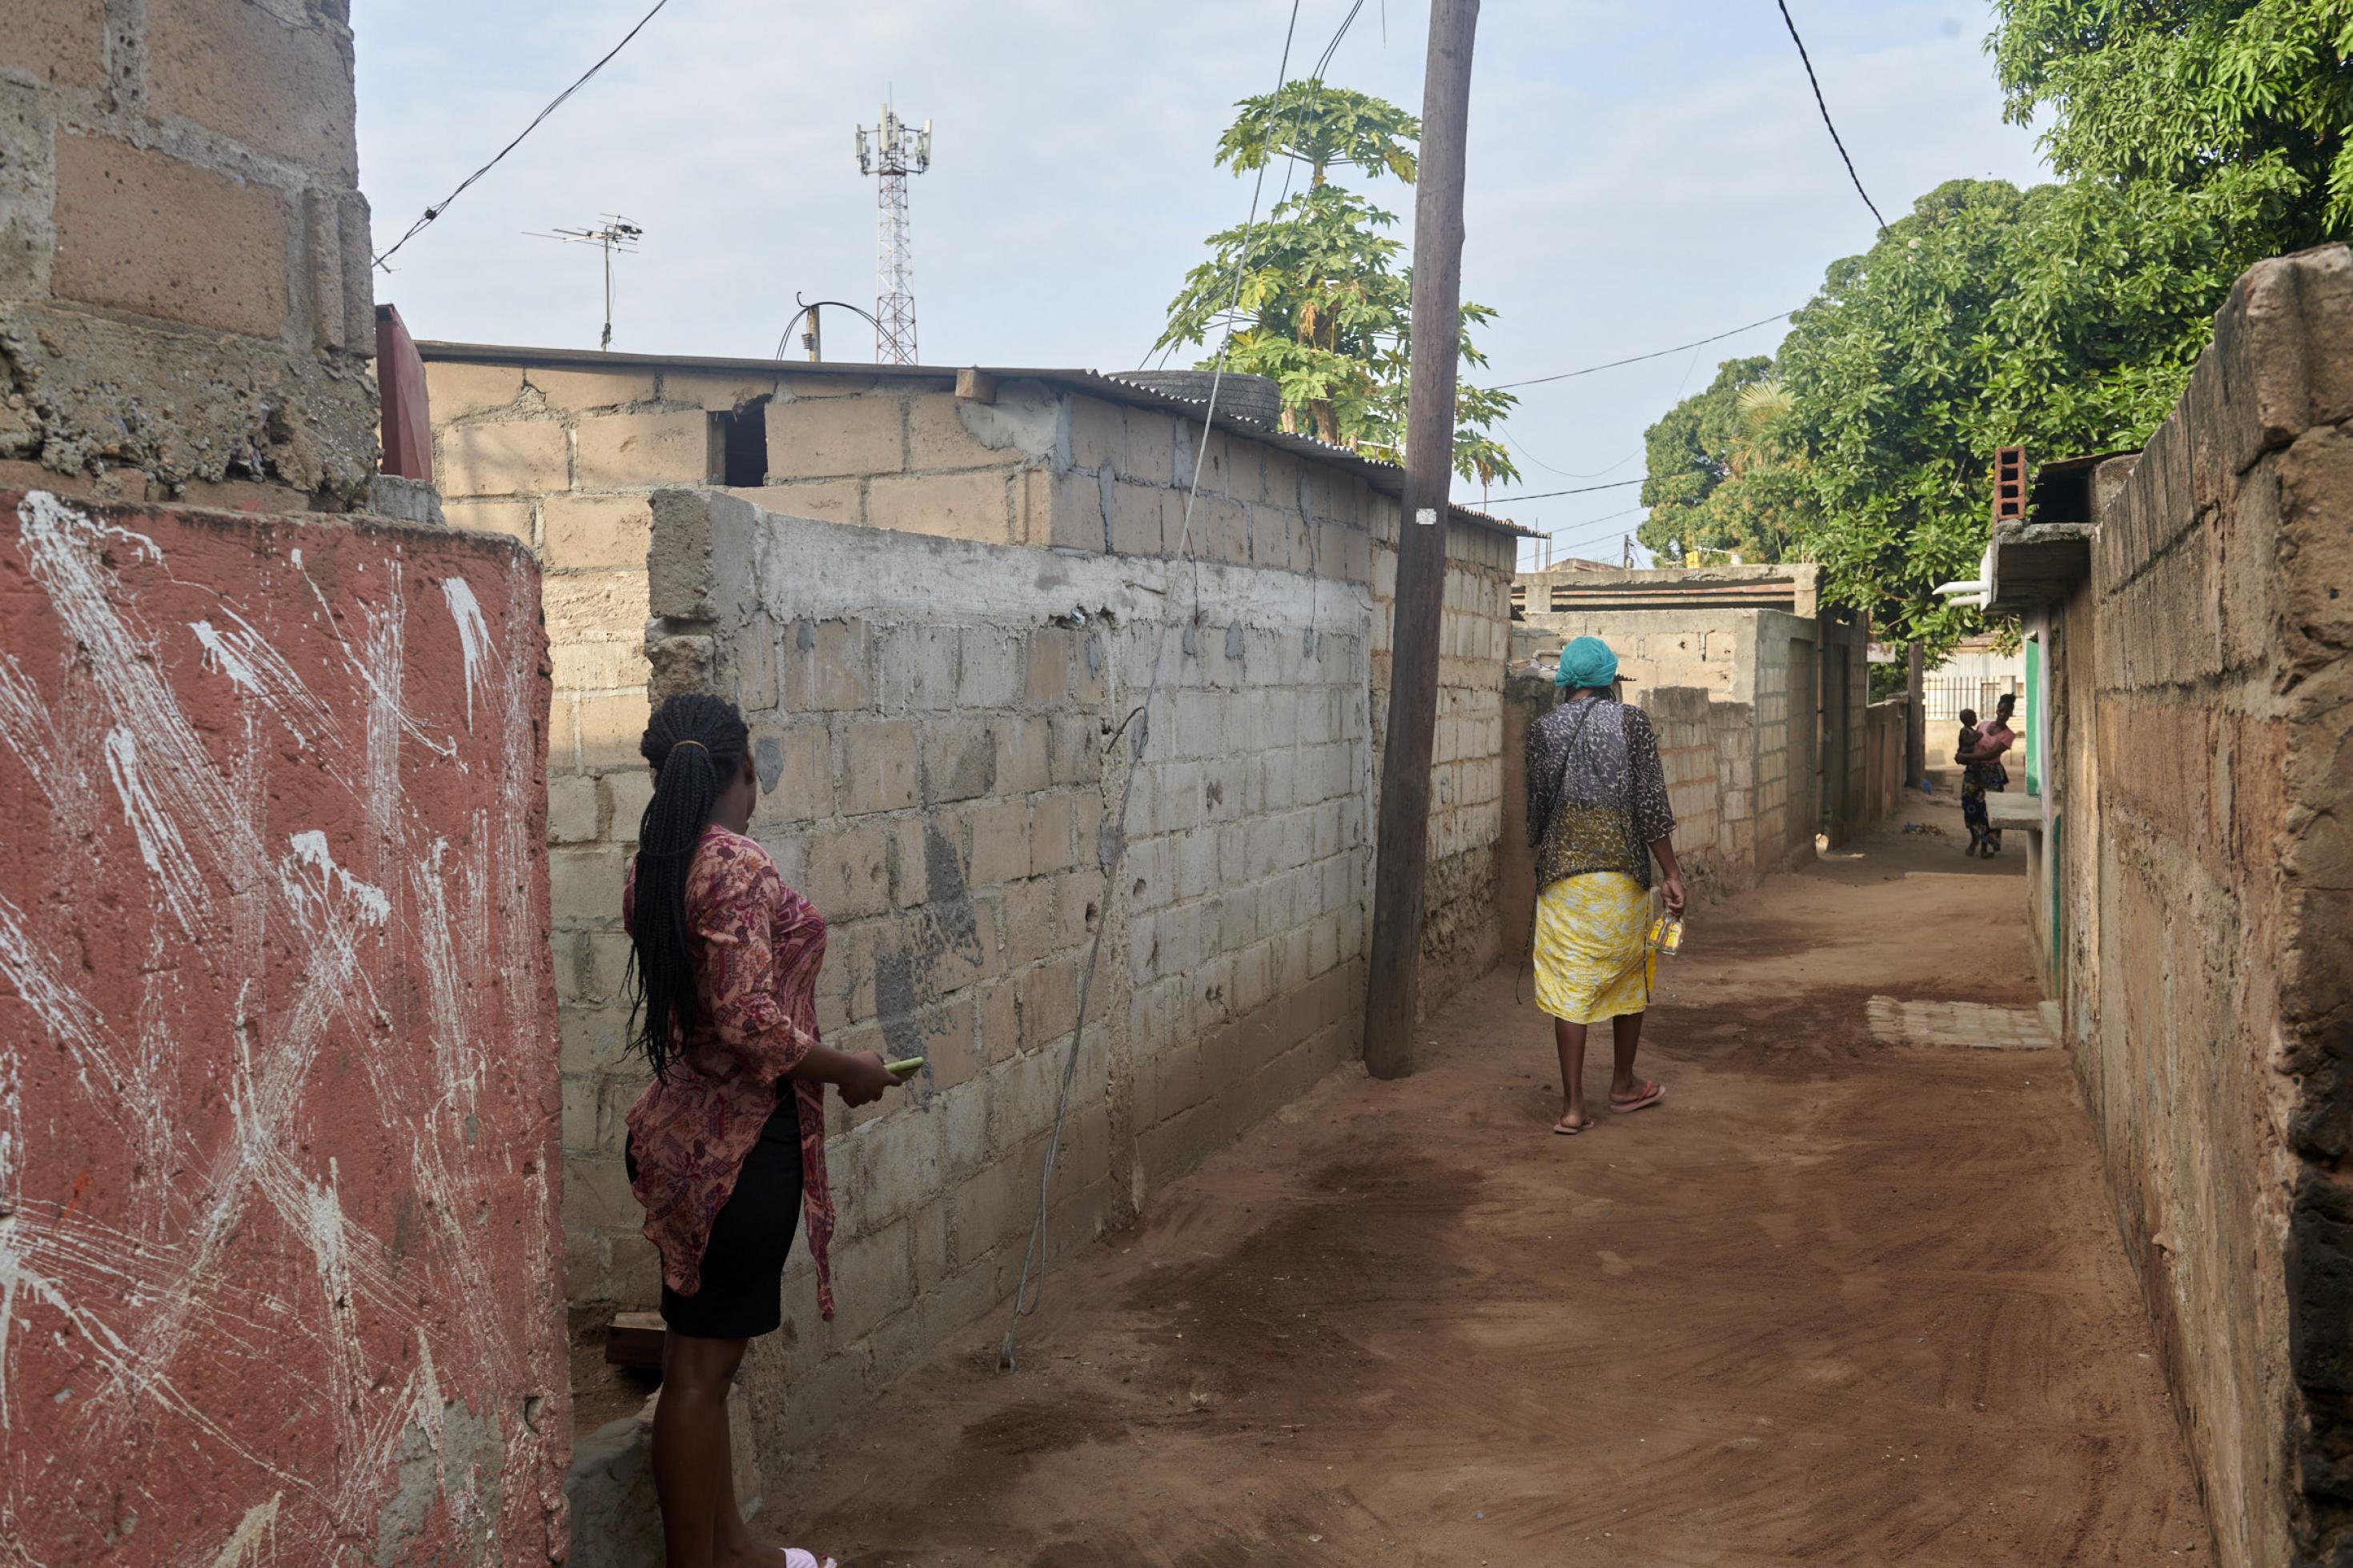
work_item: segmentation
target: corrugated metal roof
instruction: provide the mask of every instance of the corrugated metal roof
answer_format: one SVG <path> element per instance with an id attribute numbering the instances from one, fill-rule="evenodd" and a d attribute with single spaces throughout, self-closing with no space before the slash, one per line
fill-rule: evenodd
<path id="1" fill-rule="evenodd" d="M 416 346 L 425 361 L 613 370 L 677 370 L 725 374 L 757 374 L 871 381 L 954 382 L 960 367 L 647 354 L 418 340 Z M 1401 467 L 1310 437 L 1220 413 L 1220 427 L 1282 450 L 1361 475 L 1375 490 L 1391 497 L 1401 493 L 1405 475 Z M 1124 382 L 1092 370 L 977 366 L 984 374 L 998 378 L 1029 380 L 1080 391 L 1103 401 L 1181 414 L 1199 422 L 1207 413 L 1207 401 L 1180 398 Z M 1542 537 L 1537 531 L 1460 503 L 1452 503 L 1451 518 L 1516 537 Z"/>

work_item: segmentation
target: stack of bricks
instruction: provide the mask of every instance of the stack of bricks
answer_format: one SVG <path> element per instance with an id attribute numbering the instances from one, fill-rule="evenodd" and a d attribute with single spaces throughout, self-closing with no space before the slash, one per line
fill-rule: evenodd
<path id="1" fill-rule="evenodd" d="M 352 46 L 345 0 L 43 0 L 12 8 L 0 45 L 0 480 L 75 494 L 294 510 L 362 506 L 375 466 L 376 400 L 367 370 L 375 336 L 367 206 L 357 192 Z"/>

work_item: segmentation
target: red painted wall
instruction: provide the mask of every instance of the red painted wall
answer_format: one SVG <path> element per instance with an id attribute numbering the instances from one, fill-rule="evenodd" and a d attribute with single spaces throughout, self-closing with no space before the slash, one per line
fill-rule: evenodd
<path id="1" fill-rule="evenodd" d="M 384 523 L 72 505 L 41 492 L 0 491 L 0 1544 L 44 1563 L 545 1563 L 565 1554 L 562 1474 L 569 1454 L 556 1155 L 559 1104 L 543 833 L 547 671 L 536 568 L 512 541 Z"/>

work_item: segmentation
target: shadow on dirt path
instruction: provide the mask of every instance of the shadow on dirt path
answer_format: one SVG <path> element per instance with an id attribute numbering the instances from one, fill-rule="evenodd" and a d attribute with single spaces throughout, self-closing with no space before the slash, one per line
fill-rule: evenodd
<path id="1" fill-rule="evenodd" d="M 1872 1037 L 1863 1012 L 1870 995 L 2031 1004 L 2019 859 L 1967 862 L 1950 795 L 1905 808 L 1943 836 L 1883 829 L 1852 849 L 1692 916 L 1687 954 L 1665 967 L 1641 1064 L 1669 1087 L 1665 1105 L 1567 1140 L 1547 1134 L 1560 1102 L 1546 1027 L 1507 966 L 1455 997 L 1422 1031 L 1417 1073 L 1388 1084 L 1344 1069 L 1185 1182 L 1155 1194 L 1145 1221 L 1052 1275 L 1016 1375 L 994 1371 L 997 1318 L 959 1337 L 776 1489 L 773 1523 L 856 1564 L 2090 1564 L 2203 1560 L 2209 1542 L 2137 1296 L 2106 1215 L 2085 1115 L 2060 1053 L 1889 1047 Z"/>

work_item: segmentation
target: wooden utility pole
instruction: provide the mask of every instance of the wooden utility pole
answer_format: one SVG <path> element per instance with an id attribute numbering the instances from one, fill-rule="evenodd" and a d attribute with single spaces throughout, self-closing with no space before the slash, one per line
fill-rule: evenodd
<path id="1" fill-rule="evenodd" d="M 1409 1073 L 1418 1009 L 1432 760 L 1460 345 L 1460 284 L 1468 97 L 1479 0 L 1432 0 L 1427 58 L 1412 275 L 1406 478 L 1401 500 L 1388 709 L 1382 775 L 1364 1057 L 1372 1076 L 1391 1079 Z"/>

